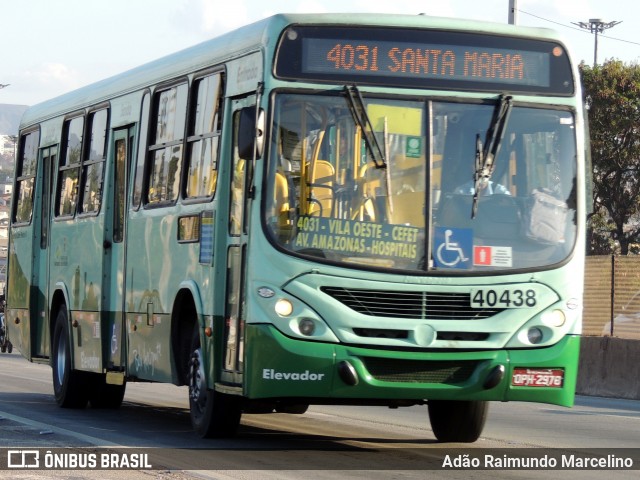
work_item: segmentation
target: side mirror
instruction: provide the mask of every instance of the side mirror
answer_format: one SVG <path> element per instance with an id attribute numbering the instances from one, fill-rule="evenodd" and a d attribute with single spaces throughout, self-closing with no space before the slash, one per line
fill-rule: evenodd
<path id="1" fill-rule="evenodd" d="M 254 160 L 254 150 L 256 159 L 261 158 L 263 153 L 264 146 L 265 128 L 264 112 L 261 108 L 258 112 L 258 117 L 256 120 L 256 107 L 246 107 L 241 109 L 239 115 L 240 115 L 238 129 L 238 153 L 240 158 L 244 160 Z"/>

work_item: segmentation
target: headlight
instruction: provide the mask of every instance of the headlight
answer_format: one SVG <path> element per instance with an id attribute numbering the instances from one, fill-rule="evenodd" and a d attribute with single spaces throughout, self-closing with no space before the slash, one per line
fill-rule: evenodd
<path id="1" fill-rule="evenodd" d="M 275 328 L 289 337 L 307 340 L 322 341 L 336 343 L 340 341 L 317 312 L 303 301 L 284 291 L 279 287 L 261 281 L 255 285 L 254 296 L 249 298 L 246 310 L 247 324 L 272 324 Z"/>
<path id="2" fill-rule="evenodd" d="M 542 316 L 541 319 L 544 324 L 551 327 L 559 327 L 565 324 L 566 318 L 564 311 L 557 309 L 545 312 Z"/>
<path id="3" fill-rule="evenodd" d="M 289 300 L 285 299 L 278 299 L 275 305 L 275 311 L 279 316 L 283 317 L 287 317 L 292 314 L 293 310 L 293 304 Z"/>

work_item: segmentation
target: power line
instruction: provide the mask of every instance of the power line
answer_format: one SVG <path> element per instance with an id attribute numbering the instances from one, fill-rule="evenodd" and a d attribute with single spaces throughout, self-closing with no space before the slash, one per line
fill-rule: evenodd
<path id="1" fill-rule="evenodd" d="M 539 16 L 522 10 L 518 9 L 518 12 L 552 23 L 574 30 L 579 31 L 583 33 L 590 33 L 583 29 L 574 27 Z M 606 36 L 607 39 L 618 41 L 640 46 L 640 43 L 624 39 L 617 38 L 609 36 Z"/>
<path id="2" fill-rule="evenodd" d="M 570 26 L 559 22 L 553 21 L 537 15 L 518 9 L 518 12 L 549 22 L 574 30 L 584 32 L 582 29 L 573 27 Z"/>

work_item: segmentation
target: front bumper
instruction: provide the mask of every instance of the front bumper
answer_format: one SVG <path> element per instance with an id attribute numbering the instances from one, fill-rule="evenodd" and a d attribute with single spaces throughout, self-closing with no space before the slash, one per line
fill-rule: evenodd
<path id="1" fill-rule="evenodd" d="M 338 404 L 340 399 L 361 400 L 363 404 L 373 401 L 388 400 L 458 400 L 529 401 L 568 406 L 573 405 L 578 366 L 579 336 L 568 335 L 551 347 L 519 350 L 437 351 L 402 351 L 306 341 L 286 337 L 270 324 L 246 324 L 246 354 L 244 395 L 251 399 L 304 397 L 307 401 L 317 398 L 328 404 L 333 398 Z M 512 386 L 513 369 L 517 367 L 531 369 L 563 369 L 564 375 L 561 387 Z"/>

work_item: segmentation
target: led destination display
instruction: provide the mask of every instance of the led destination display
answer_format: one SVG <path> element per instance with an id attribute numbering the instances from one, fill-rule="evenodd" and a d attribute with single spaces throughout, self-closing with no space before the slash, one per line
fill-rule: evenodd
<path id="1" fill-rule="evenodd" d="M 432 45 L 396 42 L 377 42 L 343 43 L 339 40 L 329 39 L 306 39 L 303 43 L 303 58 L 302 69 L 303 73 L 325 73 L 329 70 L 350 71 L 362 74 L 391 76 L 445 78 L 459 80 L 518 83 L 548 88 L 550 80 L 550 69 L 549 54 L 505 49 L 485 48 L 471 48 L 467 46 L 443 45 Z"/>
<path id="2" fill-rule="evenodd" d="M 376 28 L 339 29 L 335 27 L 292 27 L 283 35 L 276 58 L 275 74 L 284 78 L 297 78 L 428 88 L 461 89 L 499 91 L 515 91 L 567 95 L 573 93 L 574 83 L 565 49 L 557 43 L 516 37 L 426 30 L 404 30 Z"/>

